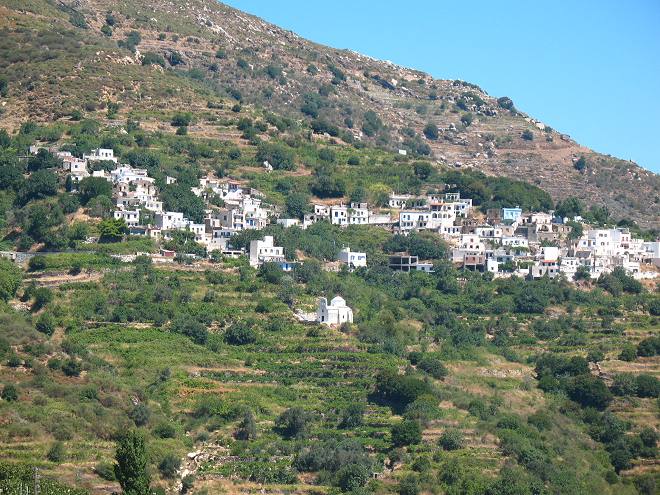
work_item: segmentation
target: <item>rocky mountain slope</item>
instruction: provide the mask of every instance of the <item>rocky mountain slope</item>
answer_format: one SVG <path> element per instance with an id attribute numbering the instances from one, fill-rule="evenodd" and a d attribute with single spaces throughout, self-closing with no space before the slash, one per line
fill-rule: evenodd
<path id="1" fill-rule="evenodd" d="M 501 175 L 526 180 L 550 192 L 556 200 L 575 195 L 593 204 L 606 206 L 615 218 L 630 218 L 647 227 L 660 227 L 660 177 L 630 162 L 596 153 L 519 111 L 509 98 L 490 96 L 476 86 L 462 81 L 437 80 L 424 73 L 367 57 L 354 52 L 321 46 L 247 14 L 211 0 L 146 0 L 139 3 L 119 0 L 0 0 L 0 69 L 8 81 L 1 102 L 0 127 L 15 129 L 28 119 L 39 121 L 66 118 L 74 109 L 99 110 L 113 103 L 145 120 L 164 109 L 203 110 L 211 93 L 231 97 L 239 103 L 290 117 L 317 131 L 351 143 L 368 142 L 395 151 L 403 148 L 410 154 L 428 155 L 449 166 L 478 169 L 490 175 Z"/>

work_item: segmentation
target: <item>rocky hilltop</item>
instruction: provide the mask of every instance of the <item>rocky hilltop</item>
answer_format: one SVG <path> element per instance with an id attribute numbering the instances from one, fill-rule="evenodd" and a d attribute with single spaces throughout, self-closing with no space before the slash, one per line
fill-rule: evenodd
<path id="1" fill-rule="evenodd" d="M 434 79 L 427 74 L 348 51 L 319 45 L 250 15 L 211 0 L 149 0 L 138 2 L 115 0 L 0 0 L 0 68 L 10 82 L 1 103 L 0 126 L 14 130 L 29 119 L 39 121 L 61 118 L 83 103 L 88 109 L 102 108 L 114 102 L 146 119 L 151 111 L 205 108 L 209 93 L 227 96 L 246 106 L 253 106 L 301 121 L 318 133 L 326 133 L 342 141 L 374 144 L 386 149 L 428 156 L 450 167 L 480 170 L 487 174 L 526 180 L 548 191 L 556 200 L 575 195 L 593 204 L 606 206 L 614 217 L 631 219 L 646 227 L 660 227 L 660 177 L 630 162 L 603 155 L 579 145 L 570 137 L 523 113 L 510 98 L 490 96 L 477 86 L 463 81 Z"/>

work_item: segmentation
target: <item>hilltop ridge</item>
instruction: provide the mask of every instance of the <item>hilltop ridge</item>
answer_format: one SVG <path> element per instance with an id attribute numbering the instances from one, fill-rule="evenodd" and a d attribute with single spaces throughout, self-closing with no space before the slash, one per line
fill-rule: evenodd
<path id="1" fill-rule="evenodd" d="M 293 118 L 321 133 L 325 132 L 349 142 L 367 142 L 395 152 L 401 148 L 412 154 L 431 157 L 450 167 L 480 170 L 487 174 L 526 180 L 548 191 L 556 201 L 573 195 L 609 209 L 613 217 L 633 220 L 645 227 L 659 227 L 660 177 L 633 163 L 594 152 L 518 110 L 509 98 L 491 96 L 469 82 L 434 79 L 427 74 L 356 53 L 322 46 L 243 12 L 211 0 L 166 1 L 151 0 L 135 5 L 124 0 L 0 1 L 0 28 L 6 36 L 0 45 L 8 56 L 0 64 L 10 81 L 0 125 L 13 130 L 28 119 L 40 121 L 66 116 L 77 103 L 93 109 L 111 102 L 120 103 L 120 113 L 203 108 L 210 94 L 222 95 L 248 105 Z M 162 56 L 163 64 L 142 65 L 146 53 Z M 140 34 L 140 43 L 133 48 L 124 41 L 133 30 Z"/>

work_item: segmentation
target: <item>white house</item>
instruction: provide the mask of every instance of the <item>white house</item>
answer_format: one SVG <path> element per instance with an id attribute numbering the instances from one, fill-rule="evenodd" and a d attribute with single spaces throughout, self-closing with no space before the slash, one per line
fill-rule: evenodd
<path id="1" fill-rule="evenodd" d="M 283 247 L 274 246 L 274 238 L 271 236 L 265 236 L 263 240 L 252 240 L 250 243 L 249 258 L 250 266 L 257 267 L 267 262 L 281 262 L 285 260 Z"/>
<path id="2" fill-rule="evenodd" d="M 113 214 L 115 219 L 123 219 L 128 227 L 133 227 L 139 225 L 140 214 L 139 210 L 115 210 Z"/>
<path id="3" fill-rule="evenodd" d="M 326 298 L 320 298 L 317 313 L 317 322 L 330 326 L 335 325 L 340 325 L 344 323 L 353 323 L 353 313 L 351 308 L 347 306 L 346 302 L 341 296 L 337 296 L 332 299 L 329 305 Z"/>
<path id="4" fill-rule="evenodd" d="M 111 149 L 106 149 L 100 148 L 98 149 L 93 149 L 90 155 L 84 154 L 83 156 L 83 160 L 92 161 L 111 161 L 117 163 L 118 161 L 116 157 L 114 157 L 114 151 Z"/>
<path id="5" fill-rule="evenodd" d="M 367 263 L 367 258 L 366 253 L 360 252 L 352 252 L 348 246 L 340 251 L 338 256 L 338 260 L 352 268 L 361 267 L 366 267 Z"/>

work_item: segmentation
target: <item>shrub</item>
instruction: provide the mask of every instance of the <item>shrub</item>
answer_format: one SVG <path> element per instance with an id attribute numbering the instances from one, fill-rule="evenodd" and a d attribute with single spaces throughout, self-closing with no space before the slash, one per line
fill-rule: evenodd
<path id="1" fill-rule="evenodd" d="M 238 321 L 228 328 L 224 335 L 224 341 L 231 345 L 245 345 L 253 343 L 256 341 L 256 334 L 253 328 L 254 322 L 250 321 Z"/>
<path id="2" fill-rule="evenodd" d="M 282 144 L 272 143 L 261 143 L 258 148 L 256 159 L 261 163 L 268 161 L 273 168 L 277 170 L 295 170 L 296 166 L 294 160 L 294 153 Z"/>
<path id="3" fill-rule="evenodd" d="M 422 431 L 418 422 L 409 420 L 403 420 L 391 428 L 392 444 L 396 447 L 401 447 L 409 445 L 414 445 L 420 443 L 422 438 Z"/>
<path id="4" fill-rule="evenodd" d="M 593 407 L 600 410 L 605 409 L 612 399 L 612 394 L 601 379 L 590 374 L 585 374 L 574 377 L 567 382 L 567 392 L 570 398 L 585 407 Z"/>
<path id="5" fill-rule="evenodd" d="M 172 126 L 177 127 L 189 126 L 192 121 L 192 113 L 177 113 L 172 117 L 171 124 Z"/>
<path id="6" fill-rule="evenodd" d="M 442 434 L 438 441 L 440 446 L 445 450 L 451 451 L 461 449 L 464 443 L 464 439 L 463 435 L 461 431 L 457 429 L 446 429 Z"/>
<path id="7" fill-rule="evenodd" d="M 105 462 L 97 464 L 94 468 L 94 471 L 98 476 L 107 481 L 116 481 L 117 479 L 115 475 L 114 468 L 113 464 Z"/>
<path id="8" fill-rule="evenodd" d="M 411 474 L 405 476 L 400 482 L 398 487 L 398 491 L 399 495 L 417 495 L 420 491 L 419 480 L 417 476 Z"/>
<path id="9" fill-rule="evenodd" d="M 432 123 L 429 123 L 424 127 L 423 132 L 427 139 L 432 140 L 437 140 L 439 136 L 439 131 L 438 126 Z"/>
<path id="10" fill-rule="evenodd" d="M 649 337 L 639 342 L 637 349 L 637 355 L 641 357 L 651 357 L 660 354 L 660 337 Z"/>
<path id="11" fill-rule="evenodd" d="M 82 370 L 82 365 L 78 360 L 74 359 L 68 359 L 63 363 L 62 368 L 63 373 L 67 376 L 71 377 L 75 377 L 79 376 Z"/>
<path id="12" fill-rule="evenodd" d="M 611 384 L 611 389 L 614 394 L 618 396 L 635 396 L 637 393 L 637 384 L 636 379 L 634 375 L 630 373 L 619 373 L 614 376 L 612 386 Z"/>
<path id="13" fill-rule="evenodd" d="M 139 427 L 146 425 L 149 421 L 151 413 L 148 407 L 144 403 L 140 403 L 135 405 L 128 415 L 134 421 L 135 425 Z"/>
<path id="14" fill-rule="evenodd" d="M 251 410 L 247 410 L 244 415 L 235 433 L 235 437 L 240 440 L 253 440 L 257 437 L 256 422 L 253 414 Z"/>
<path id="15" fill-rule="evenodd" d="M 660 381 L 655 376 L 647 374 L 641 374 L 637 376 L 635 381 L 637 390 L 636 392 L 638 397 L 645 398 L 657 398 L 660 394 Z"/>
<path id="16" fill-rule="evenodd" d="M 11 384 L 4 385 L 4 387 L 0 397 L 4 400 L 8 402 L 12 402 L 18 400 L 19 396 L 18 391 L 15 385 Z"/>
<path id="17" fill-rule="evenodd" d="M 52 445 L 47 454 L 47 459 L 52 462 L 57 463 L 64 461 L 66 455 L 64 445 L 62 442 L 58 441 Z"/>
<path id="18" fill-rule="evenodd" d="M 166 454 L 161 461 L 158 466 L 158 468 L 162 476 L 169 479 L 172 479 L 176 477 L 178 469 L 180 468 L 181 462 L 179 458 L 173 454 Z"/>
<path id="19" fill-rule="evenodd" d="M 357 427 L 363 424 L 363 419 L 365 411 L 365 406 L 362 404 L 357 403 L 353 404 L 350 404 L 347 408 L 342 411 L 341 419 L 339 424 L 340 428 L 348 429 Z"/>
<path id="20" fill-rule="evenodd" d="M 49 312 L 45 312 L 40 315 L 35 324 L 35 328 L 40 332 L 50 336 L 54 333 L 55 328 L 56 324 L 55 318 Z"/>
<path id="21" fill-rule="evenodd" d="M 154 434 L 160 438 L 175 438 L 176 434 L 176 430 L 174 426 L 168 423 L 159 423 L 153 430 Z"/>
<path id="22" fill-rule="evenodd" d="M 364 486 L 369 479 L 370 474 L 364 466 L 359 464 L 353 464 L 342 467 L 337 473 L 336 479 L 337 479 L 336 485 L 344 492 L 350 492 L 358 489 Z"/>
<path id="23" fill-rule="evenodd" d="M 521 135 L 522 139 L 524 140 L 531 141 L 534 139 L 534 135 L 532 131 L 527 129 L 528 130 L 523 131 Z"/>
<path id="24" fill-rule="evenodd" d="M 421 359 L 418 365 L 418 367 L 430 375 L 434 378 L 438 379 L 442 379 L 447 376 L 448 372 L 447 369 L 439 359 L 435 357 L 430 356 L 426 356 Z"/>
<path id="25" fill-rule="evenodd" d="M 306 436 L 311 422 L 311 415 L 301 407 L 294 407 L 286 410 L 275 420 L 275 430 L 281 435 L 286 438 L 302 438 Z"/>

